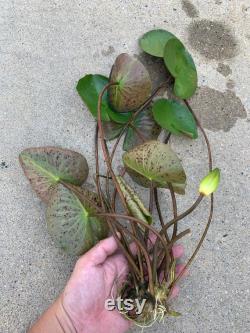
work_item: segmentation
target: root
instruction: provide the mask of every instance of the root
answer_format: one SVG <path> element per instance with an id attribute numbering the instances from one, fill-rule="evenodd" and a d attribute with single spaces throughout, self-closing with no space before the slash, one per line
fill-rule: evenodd
<path id="1" fill-rule="evenodd" d="M 161 286 L 157 286 L 155 289 L 155 296 L 150 295 L 147 290 L 144 290 L 144 294 L 142 296 L 143 289 L 137 291 L 136 296 L 132 293 L 136 290 L 129 291 L 131 295 L 133 294 L 133 300 L 138 299 L 140 300 L 147 299 L 143 309 L 142 313 L 135 316 L 134 312 L 130 314 L 126 309 L 122 310 L 118 310 L 121 315 L 125 318 L 133 323 L 134 325 L 143 329 L 153 326 L 156 322 L 161 323 L 168 314 L 171 315 L 175 314 L 178 315 L 178 313 L 174 311 L 170 311 L 167 304 L 167 300 L 169 292 L 169 288 Z M 130 298 L 128 293 L 127 299 L 131 299 Z M 121 293 L 121 298 L 123 294 L 125 293 Z"/>

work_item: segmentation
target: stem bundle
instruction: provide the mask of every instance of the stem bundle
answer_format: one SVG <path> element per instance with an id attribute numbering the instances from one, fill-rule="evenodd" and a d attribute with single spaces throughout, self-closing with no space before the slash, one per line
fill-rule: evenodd
<path id="1" fill-rule="evenodd" d="M 133 121 L 138 114 L 144 110 L 151 102 L 154 97 L 164 87 L 165 83 L 155 90 L 155 91 L 135 113 L 124 127 L 116 141 L 110 154 L 105 140 L 101 117 L 101 105 L 103 96 L 107 89 L 117 83 L 109 83 L 104 88 L 99 95 L 98 104 L 98 122 L 96 130 L 95 142 L 96 172 L 96 183 L 99 200 L 101 204 L 98 215 L 106 218 L 110 230 L 116 239 L 121 250 L 127 259 L 130 268 L 129 283 L 126 284 L 126 288 L 122 291 L 123 295 L 132 295 L 150 298 L 154 304 L 159 303 L 159 290 L 161 290 L 163 285 L 168 285 L 169 287 L 165 294 L 164 302 L 160 301 L 161 307 L 165 304 L 164 310 L 168 308 L 166 302 L 172 290 L 181 277 L 184 271 L 176 277 L 173 270 L 175 267 L 175 259 L 172 253 L 172 247 L 179 239 L 190 233 L 190 228 L 178 234 L 178 223 L 195 210 L 203 199 L 203 195 L 200 195 L 194 203 L 183 213 L 178 213 L 176 199 L 172 184 L 168 184 L 172 202 L 173 214 L 173 218 L 169 221 L 165 221 L 161 210 L 161 206 L 158 197 L 158 189 L 151 183 L 149 194 L 149 212 L 152 213 L 154 206 L 156 207 L 161 227 L 159 230 L 143 221 L 131 215 L 126 200 L 118 182 L 112 166 L 112 162 L 121 138 L 125 131 L 129 126 L 133 126 Z M 208 221 L 205 229 L 196 248 L 187 263 L 185 269 L 190 266 L 202 245 L 211 223 L 213 212 L 213 195 L 211 195 L 211 200 L 210 211 Z M 206 134 L 199 121 L 195 115 L 189 103 L 185 99 L 185 103 L 194 117 L 205 139 L 207 145 L 209 170 L 212 170 L 212 157 L 210 145 Z M 104 160 L 107 167 L 105 182 L 105 191 L 103 191 L 99 174 L 99 142 L 101 147 Z M 116 205 L 116 201 L 118 197 L 122 204 L 125 213 L 117 212 Z M 144 140 L 143 134 L 137 133 L 143 142 Z M 126 172 L 124 168 L 121 176 L 123 177 Z M 120 222 L 120 220 L 127 221 L 125 225 Z M 172 226 L 172 232 L 170 237 L 169 230 Z M 169 141 L 170 135 L 168 135 L 166 143 Z M 110 179 L 112 182 L 112 188 L 110 185 Z M 103 193 L 107 193 L 105 198 Z"/>

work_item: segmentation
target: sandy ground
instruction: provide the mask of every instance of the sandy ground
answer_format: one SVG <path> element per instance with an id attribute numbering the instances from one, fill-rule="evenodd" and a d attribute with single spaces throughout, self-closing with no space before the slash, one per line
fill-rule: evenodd
<path id="1" fill-rule="evenodd" d="M 215 217 L 207 239 L 191 271 L 191 276 L 181 283 L 181 295 L 171 306 L 182 313 L 182 317 L 167 319 L 147 332 L 203 333 L 246 333 L 250 331 L 249 310 L 249 171 L 250 159 L 249 123 L 250 99 L 249 95 L 250 77 L 250 0 L 212 0 L 172 1 L 168 0 L 146 1 L 119 0 L 95 1 L 80 0 L 64 1 L 0 0 L 0 201 L 1 205 L 0 222 L 0 333 L 23 333 L 29 325 L 54 299 L 62 289 L 73 268 L 75 259 L 62 254 L 54 245 L 46 230 L 44 206 L 32 191 L 19 166 L 18 155 L 23 148 L 34 146 L 52 145 L 70 148 L 83 153 L 88 160 L 91 170 L 88 182 L 92 182 L 94 156 L 93 149 L 94 121 L 83 105 L 75 90 L 76 81 L 86 73 L 101 73 L 107 75 L 116 56 L 123 52 L 135 54 L 146 63 L 152 75 L 161 66 L 141 54 L 137 44 L 138 36 L 155 27 L 170 30 L 182 39 L 194 56 L 199 72 L 199 90 L 191 102 L 208 131 L 213 149 L 215 165 L 221 168 L 222 178 L 220 189 L 216 196 Z M 186 197 L 178 196 L 178 205 L 181 211 L 193 201 L 199 180 L 206 172 L 206 150 L 202 139 L 194 141 L 175 137 L 172 142 L 182 159 L 189 178 Z M 184 242 L 190 252 L 205 222 L 208 204 L 204 203 L 201 209 L 184 223 L 193 226 L 193 234 Z M 167 214 L 171 214 L 169 201 L 165 205 Z M 146 198 L 146 193 L 140 189 L 142 197 Z M 167 195 L 163 195 L 162 200 L 168 199 Z"/>

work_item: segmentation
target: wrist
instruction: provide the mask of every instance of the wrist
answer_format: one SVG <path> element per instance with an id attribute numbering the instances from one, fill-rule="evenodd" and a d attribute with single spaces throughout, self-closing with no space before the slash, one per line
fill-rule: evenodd
<path id="1" fill-rule="evenodd" d="M 78 333 L 72 321 L 72 320 L 67 312 L 64 307 L 62 299 L 62 295 L 61 294 L 55 303 L 55 316 L 57 320 L 57 321 L 61 328 L 63 333 Z"/>
<path id="2" fill-rule="evenodd" d="M 71 320 L 68 315 L 64 309 L 62 302 L 61 295 L 56 301 L 39 319 L 30 329 L 27 333 L 45 333 L 43 332 L 50 333 L 77 333 L 77 332 L 72 323 Z"/>

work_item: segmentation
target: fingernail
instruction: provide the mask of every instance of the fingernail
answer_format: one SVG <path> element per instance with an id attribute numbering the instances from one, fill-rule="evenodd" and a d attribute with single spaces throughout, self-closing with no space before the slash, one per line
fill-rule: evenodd
<path id="1" fill-rule="evenodd" d="M 175 258 L 179 258 L 183 256 L 184 254 L 184 249 L 183 245 L 179 244 L 180 245 L 174 245 L 172 248 L 172 253 L 174 257 Z"/>
<path id="2" fill-rule="evenodd" d="M 184 268 L 186 267 L 185 266 L 187 265 L 183 264 L 177 264 L 176 267 L 176 275 L 179 276 L 182 272 L 182 277 L 187 277 L 189 274 L 189 270 Z"/>

